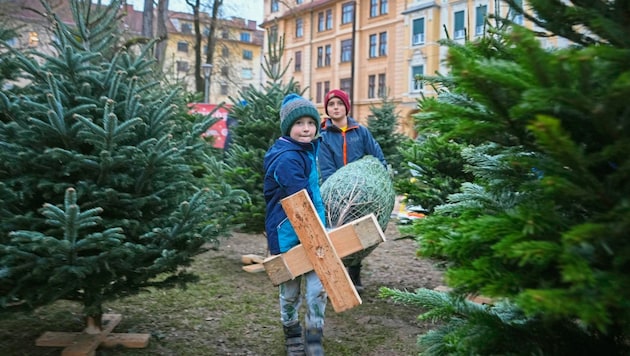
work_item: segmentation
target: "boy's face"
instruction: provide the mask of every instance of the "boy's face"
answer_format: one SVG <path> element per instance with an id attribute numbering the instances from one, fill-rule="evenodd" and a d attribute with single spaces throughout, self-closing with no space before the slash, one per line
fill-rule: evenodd
<path id="1" fill-rule="evenodd" d="M 314 138 L 317 132 L 317 126 L 316 122 L 312 117 L 304 116 L 295 121 L 295 122 L 292 126 L 290 132 L 290 137 L 295 140 L 299 142 L 307 143 L 311 142 Z"/>
<path id="2" fill-rule="evenodd" d="M 333 97 L 328 101 L 327 106 L 327 112 L 330 117 L 334 120 L 345 118 L 346 114 L 347 116 L 346 108 L 343 101 L 339 98 L 337 97 Z"/>

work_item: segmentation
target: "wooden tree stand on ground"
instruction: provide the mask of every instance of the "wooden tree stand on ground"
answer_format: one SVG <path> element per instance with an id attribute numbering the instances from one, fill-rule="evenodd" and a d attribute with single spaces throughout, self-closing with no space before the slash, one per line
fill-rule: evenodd
<path id="1" fill-rule="evenodd" d="M 283 254 L 271 256 L 263 261 L 264 267 L 273 284 L 278 285 L 305 273 L 314 270 L 321 281 L 335 312 L 341 312 L 361 304 L 361 299 L 344 266 L 341 258 L 386 240 L 384 234 L 373 214 L 353 221 L 340 227 L 327 232 L 319 218 L 311 200 L 306 191 L 302 190 L 282 200 L 281 203 L 301 243 Z"/>
<path id="2" fill-rule="evenodd" d="M 108 347 L 123 346 L 129 348 L 144 348 L 148 345 L 150 334 L 130 333 L 112 333 L 113 329 L 118 325 L 122 318 L 121 314 L 103 314 L 100 328 L 93 318 L 87 318 L 87 328 L 82 332 L 46 332 L 36 340 L 36 346 L 53 347 L 64 347 L 61 353 L 62 356 L 91 356 L 95 355 L 95 350 L 100 346 Z"/>

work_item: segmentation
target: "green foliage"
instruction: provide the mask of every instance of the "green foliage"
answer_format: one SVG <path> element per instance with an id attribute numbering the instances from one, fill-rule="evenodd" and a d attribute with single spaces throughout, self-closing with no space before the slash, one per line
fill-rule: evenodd
<path id="1" fill-rule="evenodd" d="M 199 137 L 212 121 L 191 121 L 185 114 L 186 107 L 179 91 L 162 87 L 148 46 L 132 50 L 119 45 L 118 13 L 121 3 L 115 0 L 107 7 L 90 7 L 89 2 L 71 1 L 76 28 L 58 19 L 52 9 L 47 8 L 47 16 L 54 25 L 56 54 L 20 52 L 7 47 L 11 60 L 19 65 L 19 76 L 29 79 L 24 87 L 2 92 L 0 104 L 0 196 L 3 202 L 0 213 L 0 306 L 2 311 L 36 307 L 62 298 L 82 302 L 87 315 L 99 317 L 104 302 L 141 291 L 148 286 L 172 286 L 192 279 L 180 266 L 190 265 L 193 257 L 204 250 L 204 245 L 229 234 L 232 212 L 244 201 L 244 192 L 233 189 L 223 181 L 220 164 L 210 158 L 207 144 Z"/>
<path id="2" fill-rule="evenodd" d="M 628 354 L 630 327 L 629 285 L 630 251 L 626 233 L 630 224 L 630 155 L 630 130 L 627 97 L 630 92 L 630 66 L 626 44 L 628 11 L 616 0 L 601 6 L 575 2 L 578 6 L 566 7 L 558 2 L 531 1 L 538 22 L 554 33 L 565 35 L 582 46 L 545 51 L 531 32 L 519 27 L 465 45 L 449 44 L 448 63 L 452 71 L 439 98 L 422 101 L 423 113 L 417 117 L 420 134 L 438 135 L 442 142 L 456 141 L 461 150 L 453 150 L 453 161 L 463 160 L 462 171 L 450 175 L 462 183 L 428 218 L 417 221 L 411 229 L 419 244 L 419 254 L 448 260 L 447 282 L 459 294 L 482 294 L 508 302 L 523 317 L 518 324 L 524 330 L 511 336 L 511 343 L 520 349 L 509 349 L 499 337 L 512 328 L 510 320 L 493 321 L 485 318 L 468 318 L 467 329 L 485 328 L 487 335 L 478 339 L 467 334 L 468 341 L 460 339 L 462 316 L 453 312 L 445 319 L 446 325 L 441 332 L 428 335 L 430 353 L 483 354 L 489 353 L 586 354 L 591 350 L 613 355 Z M 424 192 L 437 187 L 437 181 L 420 187 L 416 191 Z M 422 170 L 437 164 L 423 159 Z M 434 147 L 429 150 L 436 156 L 443 148 Z M 555 349 L 547 334 L 555 334 Z M 612 22 L 605 30 L 598 21 Z"/>
<path id="3" fill-rule="evenodd" d="M 405 142 L 409 140 L 404 134 L 398 132 L 399 124 L 399 115 L 395 112 L 396 106 L 392 99 L 383 96 L 382 105 L 378 106 L 371 104 L 370 107 L 372 114 L 368 119 L 368 126 L 375 139 L 379 144 L 383 152 L 385 159 L 395 175 L 398 175 L 402 170 L 402 158 L 399 149 Z"/>
<path id="4" fill-rule="evenodd" d="M 234 104 L 230 114 L 237 121 L 237 125 L 231 130 L 233 137 L 233 143 L 227 151 L 225 157 L 225 162 L 228 167 L 225 172 L 225 179 L 231 186 L 247 191 L 251 200 L 242 206 L 239 211 L 234 212 L 236 221 L 241 225 L 243 231 L 247 232 L 260 233 L 265 231 L 265 202 L 262 189 L 264 176 L 263 161 L 265 153 L 277 138 L 281 135 L 279 114 L 282 101 L 287 94 L 292 93 L 300 94 L 298 82 L 294 82 L 292 77 L 286 85 L 282 79 L 286 69 L 279 72 L 275 69 L 274 62 L 277 67 L 277 58 L 273 57 L 265 62 L 264 69 L 270 79 L 261 89 L 251 86 L 245 91 L 240 93 L 241 97 L 237 99 L 231 98 Z M 283 56 L 283 40 L 279 39 L 270 52 L 275 56 Z"/>

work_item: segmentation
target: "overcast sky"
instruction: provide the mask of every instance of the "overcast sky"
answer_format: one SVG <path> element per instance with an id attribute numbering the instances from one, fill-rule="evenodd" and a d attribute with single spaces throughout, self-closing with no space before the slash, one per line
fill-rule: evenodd
<path id="1" fill-rule="evenodd" d="M 234 16 L 241 17 L 247 20 L 256 20 L 258 25 L 262 22 L 264 13 L 263 10 L 264 0 L 224 0 L 223 9 L 225 16 Z M 189 12 L 191 8 L 187 5 L 185 0 L 169 0 L 169 8 L 174 11 Z M 144 0 L 127 0 L 127 3 L 133 4 L 135 10 L 141 11 L 143 8 Z M 211 2 L 213 0 L 201 0 L 202 4 Z"/>

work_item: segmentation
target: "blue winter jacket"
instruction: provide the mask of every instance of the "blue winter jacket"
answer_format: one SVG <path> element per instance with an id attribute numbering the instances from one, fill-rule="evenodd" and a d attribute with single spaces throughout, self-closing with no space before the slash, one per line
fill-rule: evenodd
<path id="1" fill-rule="evenodd" d="M 333 124 L 331 119 L 327 118 L 321 125 L 321 133 L 322 141 L 318 156 L 320 171 L 322 178 L 323 182 L 340 168 L 367 155 L 371 155 L 378 159 L 387 168 L 387 164 L 380 146 L 373 137 L 368 128 L 360 124 L 352 118 L 348 116 L 347 121 L 347 130 L 344 132 L 338 127 Z"/>
<path id="2" fill-rule="evenodd" d="M 272 255 L 282 253 L 299 244 L 299 240 L 282 207 L 280 201 L 284 198 L 301 190 L 306 189 L 315 207 L 321 221 L 325 224 L 324 206 L 319 188 L 319 175 L 317 167 L 317 151 L 320 144 L 319 137 L 310 143 L 301 143 L 285 136 L 277 140 L 267 152 L 263 161 L 265 174 L 263 186 L 263 191 L 266 204 L 266 214 L 265 225 L 269 251 Z"/>

